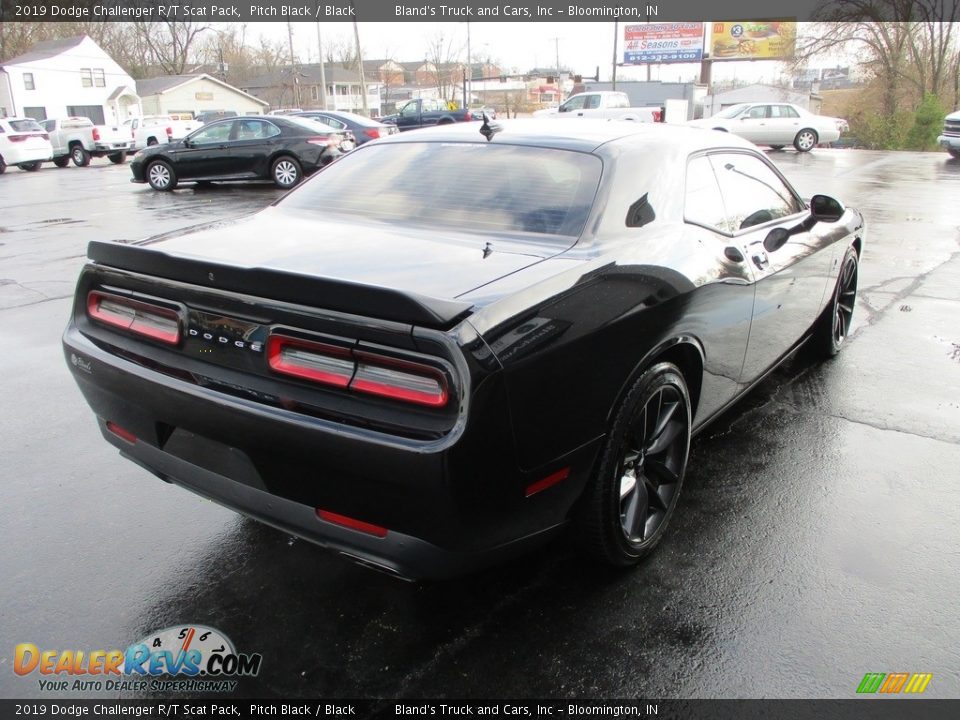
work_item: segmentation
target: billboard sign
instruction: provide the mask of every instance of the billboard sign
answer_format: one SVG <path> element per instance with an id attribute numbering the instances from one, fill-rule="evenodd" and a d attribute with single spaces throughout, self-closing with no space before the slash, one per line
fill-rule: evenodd
<path id="1" fill-rule="evenodd" d="M 701 62 L 703 54 L 703 24 L 698 22 L 677 22 L 673 23 L 649 23 L 624 25 L 624 43 L 623 64 Z"/>
<path id="2" fill-rule="evenodd" d="M 796 31 L 796 23 L 785 21 L 743 21 L 741 22 L 716 22 L 712 24 L 711 49 L 711 57 L 715 60 L 729 60 L 784 59 L 793 57 L 795 51 Z"/>

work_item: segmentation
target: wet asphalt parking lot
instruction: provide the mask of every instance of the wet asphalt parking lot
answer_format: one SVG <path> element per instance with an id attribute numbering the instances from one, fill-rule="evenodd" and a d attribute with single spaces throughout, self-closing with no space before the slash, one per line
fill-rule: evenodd
<path id="1" fill-rule="evenodd" d="M 804 195 L 823 191 L 861 209 L 869 224 L 854 330 L 841 356 L 823 365 L 798 355 L 693 442 L 684 495 L 666 540 L 652 557 L 628 573 L 589 567 L 568 541 L 481 574 L 441 584 L 408 584 L 371 572 L 167 484 L 117 455 L 104 441 L 65 366 L 59 345 L 75 280 L 89 239 L 130 240 L 193 223 L 255 211 L 281 195 L 270 187 L 226 187 L 161 194 L 129 183 L 130 169 L 96 159 L 89 168 L 10 170 L 0 178 L 0 379 L 3 500 L 0 504 L 0 697 L 41 697 L 36 675 L 19 678 L 12 671 L 14 644 L 32 642 L 44 649 L 121 649 L 156 629 L 195 622 L 221 629 L 241 652 L 263 653 L 261 674 L 239 683 L 239 697 L 852 697 L 865 672 L 930 672 L 927 697 L 960 697 L 960 190 L 960 164 L 943 154 L 818 150 L 804 156 L 785 150 L 769 155 Z"/>

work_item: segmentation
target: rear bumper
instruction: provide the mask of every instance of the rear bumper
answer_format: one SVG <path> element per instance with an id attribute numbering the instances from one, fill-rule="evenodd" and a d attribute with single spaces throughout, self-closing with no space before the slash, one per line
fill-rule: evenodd
<path id="1" fill-rule="evenodd" d="M 13 166 L 25 163 L 30 163 L 40 161 L 50 161 L 53 156 L 51 147 L 27 147 L 23 148 L 15 147 L 11 147 L 3 152 L 4 161 L 9 166 Z M 11 146 L 15 145 L 11 142 Z"/>
<path id="2" fill-rule="evenodd" d="M 548 539 L 556 528 L 549 528 L 531 536 L 482 551 L 450 551 L 416 537 L 392 530 L 380 537 L 354 530 L 320 519 L 314 508 L 244 484 L 186 461 L 143 442 L 129 443 L 119 438 L 107 429 L 104 420 L 98 420 L 105 439 L 119 449 L 122 455 L 163 479 L 259 521 L 339 553 L 352 561 L 404 578 L 427 578 L 436 579 L 452 577 L 485 567 L 513 556 Z"/>
<path id="3" fill-rule="evenodd" d="M 105 143 L 96 143 L 93 151 L 97 153 L 110 154 L 121 152 L 129 152 L 133 150 L 134 144 L 132 140 L 127 142 Z"/>
<path id="4" fill-rule="evenodd" d="M 105 438 L 125 456 L 158 476 L 258 520 L 358 560 L 407 578 L 445 578 L 491 565 L 546 540 L 563 525 L 589 474 L 596 448 L 584 447 L 563 461 L 572 468 L 568 481 L 528 498 L 523 489 L 542 476 L 517 469 L 514 450 L 483 422 L 436 441 L 410 441 L 236 398 L 159 373 L 115 355 L 91 341 L 71 323 L 64 336 L 65 355 L 74 377 L 96 416 Z M 382 537 L 321 519 L 319 509 L 382 528 Z M 106 428 L 108 420 L 135 435 L 131 443 Z M 490 425 L 502 425 L 500 417 L 492 417 Z"/>

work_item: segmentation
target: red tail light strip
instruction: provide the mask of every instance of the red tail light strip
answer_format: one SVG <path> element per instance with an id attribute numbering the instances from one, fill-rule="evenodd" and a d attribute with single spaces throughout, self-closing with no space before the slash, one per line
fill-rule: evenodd
<path id="1" fill-rule="evenodd" d="M 135 300 L 98 291 L 90 291 L 87 300 L 87 314 L 93 319 L 103 324 L 168 344 L 173 345 L 179 344 L 181 333 L 181 321 L 179 313 L 171 309 Z"/>
<path id="2" fill-rule="evenodd" d="M 352 518 L 317 508 L 316 513 L 321 520 L 371 535 L 380 538 L 386 538 L 388 531 L 386 528 Z"/>
<path id="3" fill-rule="evenodd" d="M 270 335 L 267 345 L 267 354 L 269 366 L 277 372 L 337 387 L 347 387 L 353 376 L 355 367 L 349 349 L 276 335 Z"/>
<path id="4" fill-rule="evenodd" d="M 267 346 L 268 365 L 275 372 L 336 387 L 419 405 L 436 408 L 446 405 L 449 395 L 446 377 L 439 369 L 426 364 L 384 356 L 378 354 L 275 334 L 268 337 Z"/>

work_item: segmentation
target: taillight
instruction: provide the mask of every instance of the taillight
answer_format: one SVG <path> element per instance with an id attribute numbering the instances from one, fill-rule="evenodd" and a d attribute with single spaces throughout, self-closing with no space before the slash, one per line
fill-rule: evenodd
<path id="1" fill-rule="evenodd" d="M 92 128 L 92 138 L 94 141 L 98 141 L 101 139 L 99 131 L 97 127 Z"/>
<path id="2" fill-rule="evenodd" d="M 172 137 L 173 132 L 171 127 L 167 127 L 165 130 L 165 134 L 167 135 L 168 140 L 173 138 Z"/>
<path id="3" fill-rule="evenodd" d="M 268 337 L 267 352 L 269 366 L 274 372 L 327 385 L 414 404 L 437 408 L 446 405 L 449 395 L 446 377 L 439 369 L 423 363 L 394 358 L 363 350 L 357 350 L 275 334 Z"/>
<path id="4" fill-rule="evenodd" d="M 368 128 L 363 131 L 365 135 L 373 139 L 376 139 L 380 137 L 380 133 L 379 129 L 375 128 Z"/>
<path id="5" fill-rule="evenodd" d="M 444 376 L 440 371 L 427 365 L 381 356 L 366 352 L 356 351 L 357 369 L 350 388 L 358 391 L 431 407 L 441 407 L 447 403 L 447 390 Z"/>
<path id="6" fill-rule="evenodd" d="M 24 135 L 9 135 L 8 138 L 11 142 L 21 142 L 26 140 L 31 136 L 23 134 Z"/>
<path id="7" fill-rule="evenodd" d="M 271 335 L 268 340 L 267 355 L 270 368 L 276 372 L 337 387 L 345 388 L 349 385 L 354 373 L 355 365 L 349 349 L 277 335 Z"/>
<path id="8" fill-rule="evenodd" d="M 339 136 L 331 135 L 324 137 L 323 136 L 307 138 L 306 142 L 310 144 L 326 146 L 337 146 L 341 141 Z"/>
<path id="9" fill-rule="evenodd" d="M 87 312 L 89 317 L 103 324 L 171 345 L 178 345 L 181 335 L 180 315 L 175 310 L 128 298 L 91 290 L 87 299 Z"/>
<path id="10" fill-rule="evenodd" d="M 469 121 L 473 119 L 471 112 L 467 110 L 466 109 L 464 119 L 465 121 Z"/>

